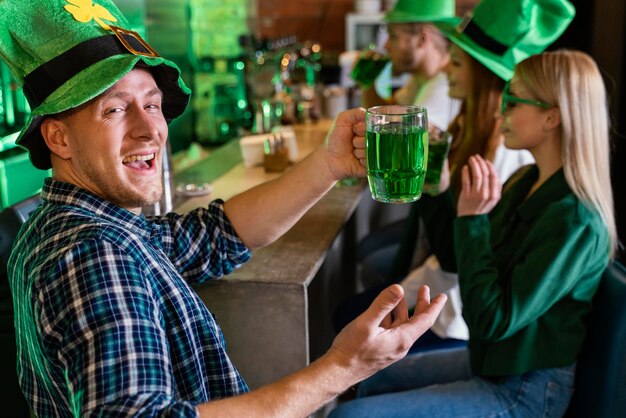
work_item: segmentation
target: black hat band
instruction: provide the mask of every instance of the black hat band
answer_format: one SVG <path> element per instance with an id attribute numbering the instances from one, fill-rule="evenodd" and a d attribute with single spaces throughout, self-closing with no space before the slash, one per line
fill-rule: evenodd
<path id="1" fill-rule="evenodd" d="M 131 33 L 118 33 L 89 39 L 80 43 L 35 69 L 24 78 L 23 90 L 32 110 L 40 105 L 56 90 L 81 71 L 92 65 L 112 56 L 133 53 L 149 56 L 155 56 L 154 51 L 149 49 Z M 121 42 L 120 35 L 132 49 L 130 49 Z"/>
<path id="2" fill-rule="evenodd" d="M 501 56 L 507 51 L 508 47 L 487 35 L 482 29 L 471 20 L 465 24 L 465 28 L 461 31 L 468 36 L 477 44 L 483 48 L 497 55 Z"/>

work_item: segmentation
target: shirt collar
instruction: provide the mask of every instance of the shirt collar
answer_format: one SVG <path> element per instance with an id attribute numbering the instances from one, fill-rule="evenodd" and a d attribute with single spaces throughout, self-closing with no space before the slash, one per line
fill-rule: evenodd
<path id="1" fill-rule="evenodd" d="M 521 204 L 518 211 L 520 216 L 523 220 L 527 220 L 532 219 L 538 215 L 544 208 L 553 202 L 560 200 L 571 192 L 571 190 L 565 178 L 562 167 L 549 178 L 527 199 Z M 526 196 L 537 179 L 539 174 L 537 166 L 533 166 L 523 176 L 519 181 L 523 186 L 516 189 Z"/>
<path id="2" fill-rule="evenodd" d="M 42 189 L 41 196 L 43 200 L 53 204 L 70 206 L 93 213 L 104 220 L 116 223 L 122 227 L 139 235 L 149 239 L 161 234 L 161 227 L 145 218 L 143 214 L 138 215 L 106 200 L 88 191 L 70 183 L 63 182 L 50 178 L 46 178 Z"/>

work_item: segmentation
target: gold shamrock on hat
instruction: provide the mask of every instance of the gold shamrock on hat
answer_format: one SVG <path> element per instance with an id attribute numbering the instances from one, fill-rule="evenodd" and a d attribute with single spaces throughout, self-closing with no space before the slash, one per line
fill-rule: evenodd
<path id="1" fill-rule="evenodd" d="M 110 26 L 103 22 L 101 19 L 107 20 L 113 22 L 117 22 L 117 19 L 104 7 L 98 4 L 92 4 L 92 0 L 66 0 L 69 4 L 64 6 L 64 9 L 68 11 L 77 21 L 84 23 L 88 22 L 93 19 L 105 30 L 110 30 Z"/>

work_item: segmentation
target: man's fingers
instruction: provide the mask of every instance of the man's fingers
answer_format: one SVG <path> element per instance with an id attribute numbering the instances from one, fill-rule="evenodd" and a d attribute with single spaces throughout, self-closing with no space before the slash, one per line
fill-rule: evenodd
<path id="1" fill-rule="evenodd" d="M 421 311 L 427 308 L 430 303 L 430 289 L 428 286 L 422 285 L 418 290 L 417 298 L 415 308 L 416 313 Z"/>
<path id="2" fill-rule="evenodd" d="M 443 308 L 447 300 L 447 296 L 444 294 L 440 294 L 430 300 L 430 289 L 426 286 L 422 286 L 418 292 L 418 298 L 414 314 L 410 321 L 413 322 L 418 322 L 427 321 L 427 326 L 430 327 Z"/>
<path id="3" fill-rule="evenodd" d="M 431 299 L 430 305 L 424 310 L 418 313 L 421 315 L 426 315 L 429 319 L 430 325 L 431 327 L 437 317 L 440 313 L 444 306 L 447 300 L 447 295 L 442 293 L 438 295 Z"/>
<path id="4" fill-rule="evenodd" d="M 362 135 L 355 135 L 353 138 L 353 147 L 357 149 L 365 149 L 365 138 L 364 134 Z"/>
<path id="5" fill-rule="evenodd" d="M 353 150 L 353 153 L 354 157 L 360 160 L 365 160 L 366 158 L 366 153 L 364 149 L 359 149 L 357 148 Z"/>
<path id="6" fill-rule="evenodd" d="M 392 311 L 393 319 L 392 327 L 403 323 L 408 320 L 408 309 L 406 300 L 403 296 L 400 301 Z"/>
<path id="7" fill-rule="evenodd" d="M 403 289 L 400 285 L 394 284 L 381 292 L 372 303 L 363 315 L 376 324 L 381 324 L 387 315 L 391 313 L 402 300 L 404 295 Z"/>
<path id="8" fill-rule="evenodd" d="M 353 125 L 353 131 L 354 135 L 360 137 L 364 138 L 364 137 L 366 133 L 366 125 L 364 120 Z"/>
<path id="9" fill-rule="evenodd" d="M 365 127 L 364 123 L 365 119 L 365 108 L 355 108 L 340 112 L 335 121 L 336 124 L 346 125 L 353 126 L 361 124 L 363 129 L 363 135 L 365 131 Z"/>

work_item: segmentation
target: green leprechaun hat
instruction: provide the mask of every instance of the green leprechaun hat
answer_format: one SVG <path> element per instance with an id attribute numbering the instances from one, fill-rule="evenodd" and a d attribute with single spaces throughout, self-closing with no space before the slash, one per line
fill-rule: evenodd
<path id="1" fill-rule="evenodd" d="M 453 22 L 458 20 L 455 17 L 455 0 L 398 0 L 393 9 L 385 15 L 384 20 L 387 23 L 401 23 L 424 22 Z"/>
<path id="2" fill-rule="evenodd" d="M 575 8 L 568 0 L 483 0 L 455 26 L 444 24 L 436 24 L 449 39 L 501 78 L 508 81 L 512 78 L 515 65 L 529 56 L 540 53 L 550 45 L 563 33 L 575 16 Z"/>
<path id="3" fill-rule="evenodd" d="M 163 91 L 163 113 L 168 122 L 181 114 L 188 104 L 190 92 L 180 77 L 180 70 L 174 63 L 159 56 L 137 33 L 126 29 L 130 24 L 111 0 L 0 0 L 0 56 L 7 64 L 17 80 L 23 84 L 24 93 L 32 110 L 31 116 L 17 139 L 17 144 L 27 149 L 34 166 L 41 169 L 51 168 L 49 151 L 40 133 L 40 125 L 44 116 L 58 113 L 78 106 L 101 94 L 132 70 L 138 63 L 150 68 L 159 88 Z"/>

